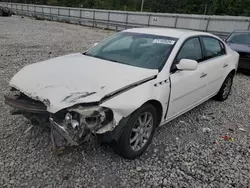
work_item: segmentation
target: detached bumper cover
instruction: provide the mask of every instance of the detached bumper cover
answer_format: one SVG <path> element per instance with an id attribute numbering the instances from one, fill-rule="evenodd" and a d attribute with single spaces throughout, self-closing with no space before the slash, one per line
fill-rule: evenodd
<path id="1" fill-rule="evenodd" d="M 49 118 L 51 127 L 51 133 L 52 149 L 56 152 L 60 150 L 62 150 L 66 148 L 64 147 L 77 146 L 80 144 L 78 143 L 72 139 L 68 132 L 65 128 L 54 121 L 53 118 Z"/>
<path id="2" fill-rule="evenodd" d="M 78 143 L 73 140 L 70 136 L 68 132 L 65 128 L 54 121 L 53 120 L 52 118 L 48 118 L 50 119 L 50 122 L 52 130 L 58 131 L 57 132 L 59 135 L 60 133 L 60 136 L 67 140 L 68 143 L 65 143 L 70 146 L 75 146 L 79 145 Z"/>

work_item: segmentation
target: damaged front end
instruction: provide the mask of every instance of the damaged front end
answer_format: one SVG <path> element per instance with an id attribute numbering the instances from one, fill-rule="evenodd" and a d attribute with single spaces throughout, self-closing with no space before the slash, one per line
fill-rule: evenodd
<path id="1" fill-rule="evenodd" d="M 61 110 L 55 114 L 47 112 L 45 104 L 37 100 L 32 99 L 19 91 L 12 88 L 12 95 L 5 95 L 5 103 L 13 107 L 12 114 L 19 114 L 23 115 L 32 121 L 33 123 L 35 119 L 37 123 L 41 124 L 45 124 L 49 125 L 51 132 L 51 138 L 53 150 L 57 153 L 68 147 L 77 146 L 83 143 L 91 140 L 97 134 L 102 134 L 111 131 L 115 128 L 114 116 L 112 110 L 104 107 L 100 107 L 97 103 L 79 104 L 69 108 Z"/>
<path id="2" fill-rule="evenodd" d="M 110 132 L 113 129 L 115 124 L 112 111 L 110 109 L 96 106 L 97 107 L 92 107 L 81 105 L 77 105 L 77 106 L 63 110 L 55 114 L 51 114 L 50 119 L 49 117 L 51 128 L 51 135 L 53 146 L 53 148 L 59 150 L 69 146 L 77 146 L 85 142 L 89 141 L 97 134 L 104 133 L 103 129 L 107 127 Z"/>

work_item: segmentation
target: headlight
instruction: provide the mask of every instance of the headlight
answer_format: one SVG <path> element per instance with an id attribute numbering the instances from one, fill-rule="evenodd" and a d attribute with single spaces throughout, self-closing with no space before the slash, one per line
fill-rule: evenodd
<path id="1" fill-rule="evenodd" d="M 83 107 L 80 107 L 76 108 L 68 109 L 69 111 L 65 116 L 65 122 L 70 122 L 73 120 L 75 120 L 75 114 L 79 114 L 79 118 L 76 119 L 78 120 L 80 125 L 82 126 L 86 125 L 87 128 L 91 130 L 96 129 L 94 128 L 99 128 L 109 123 L 113 120 L 113 113 L 110 109 L 102 107 L 93 107 L 89 108 Z"/>
<path id="2" fill-rule="evenodd" d="M 65 116 L 65 121 L 70 122 L 72 119 L 72 114 L 71 113 L 67 113 Z"/>
<path id="3" fill-rule="evenodd" d="M 80 142 L 86 141 L 85 138 L 88 139 L 88 135 L 94 133 L 101 128 L 106 125 L 107 125 L 113 121 L 113 113 L 111 109 L 100 107 L 90 107 L 76 106 L 71 108 L 65 109 L 53 115 L 53 121 L 58 123 L 57 124 L 64 133 L 65 131 L 65 138 L 79 143 Z"/>
<path id="4" fill-rule="evenodd" d="M 111 121 L 112 121 L 113 117 L 113 114 L 111 110 L 107 108 L 99 108 L 98 110 L 92 111 L 94 112 L 90 115 L 83 117 L 84 122 L 85 122 L 88 127 L 89 128 L 91 129 L 96 127 L 100 128 L 100 127 L 105 125 Z"/>

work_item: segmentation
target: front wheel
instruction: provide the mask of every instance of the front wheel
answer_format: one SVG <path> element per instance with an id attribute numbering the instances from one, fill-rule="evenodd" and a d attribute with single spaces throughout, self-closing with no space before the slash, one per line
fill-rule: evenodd
<path id="1" fill-rule="evenodd" d="M 226 78 L 221 87 L 218 93 L 215 97 L 216 100 L 221 101 L 225 101 L 228 97 L 231 91 L 232 86 L 233 82 L 234 74 L 232 73 L 230 73 Z"/>
<path id="2" fill-rule="evenodd" d="M 129 159 L 134 159 L 140 156 L 146 150 L 148 146 L 151 142 L 157 125 L 157 114 L 156 110 L 154 106 L 150 104 L 145 104 L 147 105 L 144 105 L 132 114 L 131 114 L 130 118 L 125 126 L 116 146 L 116 152 L 123 157 Z"/>

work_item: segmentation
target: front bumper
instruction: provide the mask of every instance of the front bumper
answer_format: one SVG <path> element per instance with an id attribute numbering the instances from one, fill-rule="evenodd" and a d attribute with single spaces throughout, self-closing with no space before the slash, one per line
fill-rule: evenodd
<path id="1" fill-rule="evenodd" d="M 34 100 L 21 93 L 17 95 L 8 95 L 4 96 L 6 104 L 13 107 L 16 115 L 17 114 L 23 115 L 31 120 L 34 118 L 39 120 L 43 119 L 44 120 L 37 124 L 44 125 L 49 125 L 51 132 L 51 139 L 53 151 L 56 153 L 61 153 L 61 151 L 67 148 L 74 146 L 78 146 L 85 142 L 92 142 L 94 137 L 96 141 L 96 135 L 107 133 L 111 133 L 116 126 L 113 120 L 108 123 L 102 124 L 98 124 L 94 127 L 90 127 L 85 123 L 81 121 L 81 117 L 79 117 L 78 121 L 79 123 L 77 129 L 67 123 L 64 122 L 65 112 L 63 112 L 63 115 L 53 114 L 49 113 L 46 109 L 46 106 L 42 102 Z"/>
<path id="2" fill-rule="evenodd" d="M 51 132 L 51 136 L 52 146 L 54 151 L 64 149 L 65 147 L 74 146 L 78 146 L 79 144 L 79 143 L 73 140 L 69 134 L 69 133 L 65 128 L 54 121 L 53 118 L 50 117 L 49 120 L 50 120 Z"/>
<path id="3" fill-rule="evenodd" d="M 48 114 L 46 107 L 43 103 L 39 101 L 33 100 L 29 98 L 23 94 L 19 94 L 21 95 L 6 95 L 4 96 L 6 104 L 15 108 L 19 110 L 19 111 L 23 111 L 31 113 L 42 114 Z"/>

